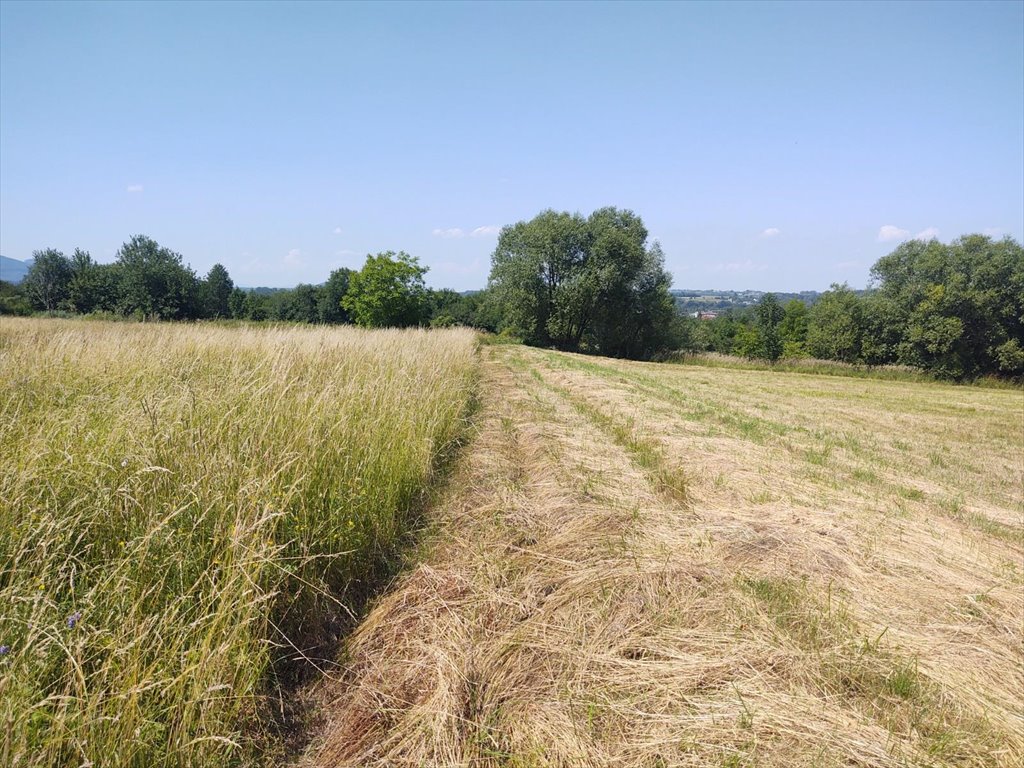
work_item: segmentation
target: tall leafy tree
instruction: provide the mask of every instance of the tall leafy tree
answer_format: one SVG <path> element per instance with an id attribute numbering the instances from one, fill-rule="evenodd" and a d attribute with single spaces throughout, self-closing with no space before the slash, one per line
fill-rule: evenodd
<path id="1" fill-rule="evenodd" d="M 68 292 L 68 305 L 73 311 L 84 314 L 100 309 L 112 311 L 116 305 L 116 285 L 109 279 L 113 276 L 110 269 L 103 270 L 100 265 L 93 261 L 89 252 L 77 248 L 71 258 L 72 274 Z"/>
<path id="2" fill-rule="evenodd" d="M 760 358 L 775 362 L 783 355 L 783 342 L 780 330 L 780 326 L 784 319 L 786 313 L 774 294 L 768 293 L 761 298 L 755 309 L 755 313 L 757 320 L 758 340 L 756 356 Z"/>
<path id="3" fill-rule="evenodd" d="M 184 319 L 197 316 L 198 281 L 194 272 L 183 264 L 181 255 L 161 246 L 152 239 L 142 235 L 135 235 L 119 249 L 117 256 L 121 287 L 120 308 L 124 313 L 163 319 Z"/>
<path id="4" fill-rule="evenodd" d="M 901 363 L 919 366 L 942 377 L 965 378 L 987 373 L 1024 374 L 1024 355 L 1016 352 L 1024 347 L 1024 250 L 1011 238 L 995 241 L 984 235 L 966 235 L 949 243 L 908 241 L 878 261 L 872 269 L 872 277 L 890 320 L 884 327 L 901 326 L 906 330 L 895 344 L 895 358 Z"/>
<path id="5" fill-rule="evenodd" d="M 33 252 L 33 263 L 23 281 L 23 288 L 33 307 L 46 311 L 53 311 L 63 307 L 68 298 L 71 281 L 74 273 L 71 261 L 61 252 L 54 249 L 47 249 Z"/>
<path id="6" fill-rule="evenodd" d="M 779 332 L 783 342 L 802 345 L 806 340 L 808 328 L 809 316 L 808 307 L 804 301 L 795 298 L 789 300 L 784 306 L 784 316 L 779 326 Z"/>
<path id="7" fill-rule="evenodd" d="M 218 262 L 212 266 L 202 284 L 202 292 L 204 316 L 215 318 L 225 318 L 231 316 L 230 299 L 234 288 L 234 284 L 226 268 Z"/>
<path id="8" fill-rule="evenodd" d="M 342 300 L 348 289 L 353 270 L 345 268 L 339 268 L 331 272 L 329 278 L 320 288 L 317 303 L 319 322 L 327 324 L 350 323 L 351 319 L 348 312 L 342 307 Z"/>
<path id="9" fill-rule="evenodd" d="M 674 328 L 674 305 L 668 291 L 671 280 L 664 268 L 664 256 L 658 243 L 647 248 L 648 233 L 641 219 L 629 210 L 602 208 L 585 219 L 580 215 L 547 210 L 532 219 L 503 228 L 492 258 L 489 291 L 503 318 L 503 325 L 532 344 L 551 345 L 564 349 L 584 349 L 614 356 L 645 357 L 667 342 Z"/>
<path id="10" fill-rule="evenodd" d="M 242 319 L 246 317 L 245 307 L 248 293 L 244 290 L 236 286 L 232 291 L 229 300 L 230 317 L 238 319 Z"/>
<path id="11" fill-rule="evenodd" d="M 808 323 L 807 346 L 812 356 L 824 359 L 829 359 L 852 363 L 859 362 L 861 355 L 863 334 L 861 304 L 855 292 L 846 285 L 833 284 L 830 290 L 824 293 L 810 310 Z"/>
<path id="12" fill-rule="evenodd" d="M 545 210 L 529 222 L 520 222 L 503 228 L 493 255 L 489 286 L 502 314 L 504 326 L 529 343 L 545 346 L 552 344 L 570 349 L 583 334 L 580 325 L 587 322 L 582 313 L 588 308 L 583 301 L 588 286 L 578 273 L 587 253 L 587 222 L 578 214 Z"/>
<path id="13" fill-rule="evenodd" d="M 348 289 L 341 301 L 343 307 L 350 315 L 356 324 L 366 327 L 404 327 L 418 325 L 426 321 L 428 309 L 427 292 L 423 278 L 428 269 L 420 265 L 417 259 L 404 252 L 388 251 L 368 256 L 361 270 L 350 275 Z"/>
<path id="14" fill-rule="evenodd" d="M 276 292 L 270 296 L 271 317 L 275 320 L 315 324 L 319 321 L 318 302 L 318 290 L 314 285 L 300 283 L 295 288 Z"/>

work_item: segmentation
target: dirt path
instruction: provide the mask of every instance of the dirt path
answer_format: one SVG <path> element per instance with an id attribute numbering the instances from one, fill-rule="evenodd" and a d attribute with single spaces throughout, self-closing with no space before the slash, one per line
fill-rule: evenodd
<path id="1" fill-rule="evenodd" d="M 920 471 L 930 448 L 892 448 L 915 429 L 928 430 L 948 394 L 911 385 L 760 374 L 761 382 L 734 372 L 608 363 L 517 347 L 485 347 L 483 408 L 477 434 L 433 516 L 437 531 L 426 557 L 381 600 L 350 640 L 341 676 L 318 689 L 326 724 L 301 763 L 306 766 L 558 766 L 1021 765 L 1024 761 L 1021 661 L 1024 582 L 1021 513 L 1012 485 L 982 478 L 948 482 L 952 488 L 984 487 L 956 508 L 943 509 L 942 476 Z M 947 389 L 970 398 L 977 439 L 1011 449 L 997 460 L 1021 463 L 1024 447 L 998 425 L 1013 408 L 1013 395 Z M 815 413 L 813 391 L 831 392 L 832 412 Z"/>

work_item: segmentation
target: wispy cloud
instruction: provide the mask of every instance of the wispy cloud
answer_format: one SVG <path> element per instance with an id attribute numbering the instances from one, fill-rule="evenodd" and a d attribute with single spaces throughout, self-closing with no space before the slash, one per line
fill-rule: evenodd
<path id="1" fill-rule="evenodd" d="M 929 227 L 914 235 L 914 240 L 925 241 L 929 241 L 933 239 L 937 239 L 940 232 L 936 227 Z"/>
<path id="2" fill-rule="evenodd" d="M 993 227 L 982 230 L 982 234 L 983 234 L 992 238 L 1000 238 L 1003 234 L 1003 229 Z"/>
<path id="3" fill-rule="evenodd" d="M 465 232 L 459 228 L 450 228 L 446 229 L 436 228 L 431 232 L 435 236 L 447 239 L 456 239 L 465 237 Z"/>
<path id="4" fill-rule="evenodd" d="M 495 236 L 499 233 L 500 227 L 492 225 L 479 226 L 469 231 L 457 227 L 451 228 L 436 228 L 431 232 L 434 236 L 446 239 L 459 239 L 467 237 L 471 237 L 475 238 Z"/>
<path id="5" fill-rule="evenodd" d="M 298 266 L 301 262 L 301 256 L 300 249 L 294 248 L 288 251 L 284 258 L 284 263 L 289 266 Z"/>
<path id="6" fill-rule="evenodd" d="M 768 264 L 758 264 L 747 258 L 747 260 L 734 262 L 720 262 L 709 267 L 709 271 L 716 272 L 724 272 L 736 274 L 764 271 L 768 268 Z"/>
<path id="7" fill-rule="evenodd" d="M 343 231 L 341 227 L 339 226 L 340 227 L 335 227 L 333 231 L 333 234 L 337 235 L 341 235 Z"/>
<path id="8" fill-rule="evenodd" d="M 767 239 L 776 237 L 780 235 L 781 233 L 780 229 L 773 227 L 765 229 L 760 233 L 759 237 L 763 239 Z"/>
<path id="9" fill-rule="evenodd" d="M 880 242 L 887 242 L 906 239 L 910 235 L 909 231 L 898 227 L 894 225 L 884 225 L 878 230 L 877 240 Z"/>
<path id="10" fill-rule="evenodd" d="M 850 269 L 855 268 L 861 266 L 861 262 L 854 260 L 848 261 L 842 261 L 835 264 L 835 267 L 839 269 Z"/>
<path id="11" fill-rule="evenodd" d="M 126 191 L 130 193 L 141 193 L 144 188 L 142 184 L 132 184 L 127 187 Z"/>

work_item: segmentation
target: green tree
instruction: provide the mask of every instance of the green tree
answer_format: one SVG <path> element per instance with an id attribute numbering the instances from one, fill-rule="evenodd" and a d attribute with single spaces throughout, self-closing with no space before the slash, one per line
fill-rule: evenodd
<path id="1" fill-rule="evenodd" d="M 939 376 L 958 379 L 993 373 L 1024 375 L 1024 367 L 1012 350 L 1024 346 L 1024 249 L 1010 237 L 997 241 L 982 235 L 966 235 L 946 245 L 936 240 L 928 242 L 908 241 L 878 261 L 872 269 L 872 279 L 893 321 L 906 329 L 896 347 L 895 357 L 901 363 L 919 366 Z"/>
<path id="2" fill-rule="evenodd" d="M 270 313 L 271 319 L 283 321 L 314 324 L 319 321 L 318 300 L 318 290 L 315 286 L 308 284 L 299 284 L 294 289 L 278 291 L 270 296 Z"/>
<path id="3" fill-rule="evenodd" d="M 230 300 L 235 286 L 226 268 L 218 263 L 213 265 L 202 283 L 203 314 L 207 317 L 216 318 L 225 318 L 231 316 Z"/>
<path id="4" fill-rule="evenodd" d="M 54 249 L 47 249 L 33 252 L 34 260 L 23 281 L 22 286 L 33 307 L 47 312 L 54 311 L 64 306 L 69 294 L 69 288 L 73 275 L 72 263 L 63 253 Z"/>
<path id="5" fill-rule="evenodd" d="M 73 273 L 68 292 L 68 305 L 73 311 L 84 314 L 97 311 L 116 312 L 119 298 L 119 279 L 116 266 L 111 264 L 102 265 L 93 261 L 89 253 L 77 248 L 71 259 Z"/>
<path id="6" fill-rule="evenodd" d="M 239 287 L 234 287 L 228 300 L 230 317 L 237 319 L 242 319 L 246 317 L 245 310 L 247 292 Z"/>
<path id="7" fill-rule="evenodd" d="M 5 315 L 26 316 L 32 314 L 32 307 L 20 284 L 14 284 L 0 279 L 0 315 Z"/>
<path id="8" fill-rule="evenodd" d="M 508 329 L 528 343 L 544 346 L 553 344 L 569 348 L 582 333 L 573 323 L 571 311 L 578 308 L 583 288 L 575 278 L 586 255 L 586 222 L 580 215 L 545 210 L 529 222 L 522 221 L 502 229 L 492 259 L 489 287 L 500 309 L 503 327 Z"/>
<path id="9" fill-rule="evenodd" d="M 863 334 L 861 306 L 857 295 L 846 285 L 833 284 L 810 309 L 807 338 L 807 347 L 813 357 L 853 363 L 860 361 Z"/>
<path id="10" fill-rule="evenodd" d="M 809 321 L 809 309 L 804 301 L 795 298 L 789 300 L 784 306 L 785 314 L 779 326 L 779 332 L 783 346 L 783 357 L 792 358 L 807 357 L 806 341 Z"/>
<path id="11" fill-rule="evenodd" d="M 250 320 L 259 321 L 270 319 L 271 315 L 270 300 L 270 296 L 250 290 L 246 294 L 244 298 L 243 308 L 240 316 Z"/>
<path id="12" fill-rule="evenodd" d="M 117 262 L 120 278 L 120 308 L 123 313 L 163 319 L 185 319 L 197 316 L 198 281 L 193 271 L 183 265 L 181 255 L 158 245 L 153 239 L 137 234 L 117 252 Z"/>
<path id="13" fill-rule="evenodd" d="M 779 326 L 779 332 L 784 342 L 790 342 L 802 344 L 806 342 L 809 319 L 809 311 L 805 302 L 795 298 L 789 300 L 784 306 L 784 316 Z"/>
<path id="14" fill-rule="evenodd" d="M 331 272 L 329 278 L 320 288 L 317 303 L 319 322 L 327 324 L 336 324 L 352 322 L 348 313 L 342 305 L 342 300 L 347 292 L 353 271 L 346 268 L 339 268 Z"/>
<path id="15" fill-rule="evenodd" d="M 900 347 L 903 342 L 906 329 L 906 317 L 891 299 L 873 291 L 860 299 L 861 314 L 861 348 L 860 357 L 863 362 L 869 365 L 877 365 L 890 364 L 898 361 Z"/>
<path id="16" fill-rule="evenodd" d="M 664 256 L 657 242 L 647 248 L 648 233 L 641 219 L 629 210 L 602 208 L 585 219 L 580 215 L 545 210 L 533 219 L 503 228 L 493 255 L 489 289 L 503 320 L 503 326 L 532 344 L 591 351 L 614 356 L 642 357 L 671 344 L 674 329 L 674 304 L 668 291 L 672 279 L 664 269 Z"/>
<path id="17" fill-rule="evenodd" d="M 755 308 L 758 336 L 758 342 L 755 349 L 755 357 L 775 362 L 782 356 L 783 348 L 783 342 L 779 327 L 785 317 L 785 311 L 773 293 L 767 293 L 761 299 Z"/>
<path id="18" fill-rule="evenodd" d="M 425 321 L 428 309 L 427 292 L 423 279 L 428 268 L 420 266 L 416 258 L 405 253 L 388 251 L 368 256 L 362 269 L 350 276 L 348 289 L 341 301 L 342 306 L 358 325 L 366 327 L 405 327 L 419 325 Z"/>

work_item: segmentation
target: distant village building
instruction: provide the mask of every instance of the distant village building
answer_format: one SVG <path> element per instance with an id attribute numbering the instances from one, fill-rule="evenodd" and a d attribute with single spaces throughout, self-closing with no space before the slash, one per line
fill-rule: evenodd
<path id="1" fill-rule="evenodd" d="M 700 320 L 712 320 L 717 318 L 719 313 L 714 311 L 699 311 L 694 313 L 694 317 Z"/>

